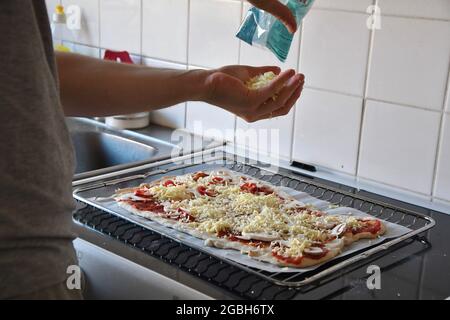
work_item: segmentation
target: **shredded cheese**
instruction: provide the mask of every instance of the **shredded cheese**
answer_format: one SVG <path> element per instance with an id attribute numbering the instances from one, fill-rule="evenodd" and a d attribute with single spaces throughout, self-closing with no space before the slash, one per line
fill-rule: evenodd
<path id="1" fill-rule="evenodd" d="M 313 242 L 322 242 L 335 239 L 331 232 L 335 225 L 346 223 L 349 228 L 358 228 L 362 226 L 362 222 L 352 217 L 321 215 L 314 214 L 313 208 L 306 209 L 297 202 L 288 199 L 282 200 L 278 194 L 259 192 L 254 194 L 240 188 L 244 180 L 237 176 L 231 176 L 226 173 L 216 173 L 212 172 L 206 176 L 195 179 L 189 174 L 172 179 L 175 185 L 163 186 L 164 182 L 155 186 L 148 186 L 147 192 L 162 202 L 165 212 L 173 212 L 181 208 L 194 218 L 186 226 L 193 229 L 213 235 L 226 231 L 238 235 L 246 234 L 258 237 L 266 235 L 276 235 L 284 244 L 273 249 L 281 254 L 289 256 L 301 256 L 304 250 L 312 246 Z M 258 187 L 264 187 L 260 182 L 245 178 L 245 183 L 253 183 Z M 199 194 L 198 187 L 201 187 L 211 193 Z"/>
<path id="2" fill-rule="evenodd" d="M 256 90 L 262 88 L 266 86 L 276 77 L 275 73 L 271 72 L 267 72 L 263 74 L 252 78 L 246 83 L 247 87 L 252 90 Z"/>
<path id="3" fill-rule="evenodd" d="M 288 256 L 295 257 L 302 256 L 305 249 L 309 248 L 311 246 L 311 242 L 307 240 L 294 239 L 289 243 L 289 247 L 285 250 L 284 254 Z"/>
<path id="4" fill-rule="evenodd" d="M 186 199 L 192 198 L 192 194 L 185 185 L 176 185 L 174 186 L 155 186 L 149 189 L 150 194 L 154 195 L 155 196 L 159 199 L 164 201 L 165 200 L 173 200 L 178 201 Z"/>

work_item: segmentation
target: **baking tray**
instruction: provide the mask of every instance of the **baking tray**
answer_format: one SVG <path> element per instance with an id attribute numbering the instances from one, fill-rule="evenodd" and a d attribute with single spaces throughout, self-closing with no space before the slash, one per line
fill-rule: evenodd
<path id="1" fill-rule="evenodd" d="M 420 213 L 396 207 L 390 204 L 375 200 L 337 188 L 330 187 L 286 169 L 273 167 L 263 163 L 254 163 L 245 158 L 223 153 L 213 157 L 208 153 L 208 157 L 201 153 L 194 156 L 189 156 L 160 162 L 137 168 L 108 175 L 106 181 L 104 176 L 92 180 L 88 183 L 78 187 L 74 191 L 74 197 L 80 201 L 148 229 L 148 224 L 133 217 L 124 215 L 106 206 L 102 202 L 95 200 L 111 196 L 119 188 L 133 187 L 142 183 L 156 180 L 166 175 L 180 175 L 201 170 L 208 171 L 223 168 L 239 173 L 249 175 L 266 182 L 276 185 L 307 193 L 313 197 L 333 204 L 337 206 L 354 208 L 375 217 L 410 229 L 410 232 L 398 237 L 389 239 L 368 247 L 353 254 L 333 260 L 309 272 L 299 269 L 299 273 L 269 272 L 260 268 L 250 267 L 229 259 L 219 254 L 214 254 L 202 245 L 188 244 L 194 249 L 207 255 L 211 255 L 222 262 L 233 266 L 243 271 L 261 278 L 274 284 L 289 287 L 301 287 L 335 273 L 339 270 L 371 256 L 424 232 L 433 227 L 435 223 L 433 219 Z M 155 231 L 176 242 L 186 245 L 182 237 L 174 236 L 173 230 L 166 228 L 157 228 Z"/>

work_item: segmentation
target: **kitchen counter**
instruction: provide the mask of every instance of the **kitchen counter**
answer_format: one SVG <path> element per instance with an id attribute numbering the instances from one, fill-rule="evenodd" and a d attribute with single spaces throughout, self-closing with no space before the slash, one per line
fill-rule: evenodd
<path id="1" fill-rule="evenodd" d="M 313 285 L 298 290 L 269 284 L 263 281 L 258 282 L 250 277 L 239 277 L 239 272 L 224 273 L 220 270 L 208 278 L 197 276 L 202 272 L 200 263 L 190 268 L 180 268 L 176 259 L 167 259 L 165 254 L 148 249 L 151 243 L 144 243 L 151 235 L 142 235 L 143 230 L 130 224 L 120 224 L 113 229 L 109 229 L 108 223 L 114 224 L 116 220 L 106 217 L 102 219 L 107 223 L 99 224 L 92 223 L 92 217 L 99 216 L 94 212 L 83 214 L 83 205 L 79 204 L 79 213 L 75 215 L 79 221 L 77 227 L 80 237 L 75 243 L 79 253 L 80 264 L 85 270 L 89 284 L 86 298 L 117 298 L 144 299 L 148 298 L 177 299 L 204 299 L 208 297 L 218 299 L 339 299 L 444 299 L 450 296 L 450 216 L 437 211 L 395 200 L 366 191 L 327 180 L 308 174 L 309 178 L 324 184 L 343 189 L 404 208 L 413 210 L 432 217 L 436 222 L 436 226 L 425 234 L 406 241 L 388 250 L 339 271 L 337 277 L 325 279 Z M 370 276 L 367 272 L 368 265 L 378 265 L 381 270 L 381 290 L 368 290 L 365 280 Z"/>

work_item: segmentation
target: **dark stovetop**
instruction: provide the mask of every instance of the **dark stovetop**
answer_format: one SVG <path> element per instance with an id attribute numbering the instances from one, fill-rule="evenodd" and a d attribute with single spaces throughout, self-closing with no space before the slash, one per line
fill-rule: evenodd
<path id="1" fill-rule="evenodd" d="M 308 177 L 313 180 L 330 186 L 339 188 L 377 200 L 422 213 L 435 219 L 437 225 L 425 234 L 406 241 L 385 252 L 376 255 L 368 259 L 339 271 L 333 278 L 325 279 L 313 285 L 299 289 L 292 289 L 268 283 L 252 275 L 247 274 L 232 266 L 227 266 L 212 258 L 190 249 L 153 232 L 94 208 L 81 205 L 79 210 L 74 214 L 74 219 L 83 225 L 80 237 L 99 245 L 110 241 L 115 245 L 107 247 L 110 251 L 114 247 L 115 253 L 126 257 L 133 251 L 133 257 L 140 256 L 137 262 L 163 274 L 170 267 L 182 270 L 179 281 L 207 294 L 216 298 L 275 299 L 444 299 L 450 296 L 450 216 L 445 214 L 412 205 L 321 179 Z M 371 265 L 378 265 L 381 270 L 381 290 L 369 290 L 365 281 L 369 276 L 366 268 Z"/>

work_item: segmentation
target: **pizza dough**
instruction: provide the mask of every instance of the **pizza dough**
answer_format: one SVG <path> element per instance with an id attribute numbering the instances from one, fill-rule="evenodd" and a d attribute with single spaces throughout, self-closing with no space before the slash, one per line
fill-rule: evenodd
<path id="1" fill-rule="evenodd" d="M 114 197 L 119 206 L 132 213 L 204 240 L 206 245 L 218 248 L 238 250 L 252 258 L 281 266 L 304 268 L 325 262 L 339 255 L 345 246 L 361 239 L 373 239 L 385 233 L 386 229 L 382 221 L 372 218 L 359 218 L 328 214 L 303 204 L 276 187 L 247 176 L 239 175 L 227 170 L 211 172 L 199 172 L 173 177 L 166 177 L 148 184 L 143 184 L 137 187 L 118 190 Z"/>

